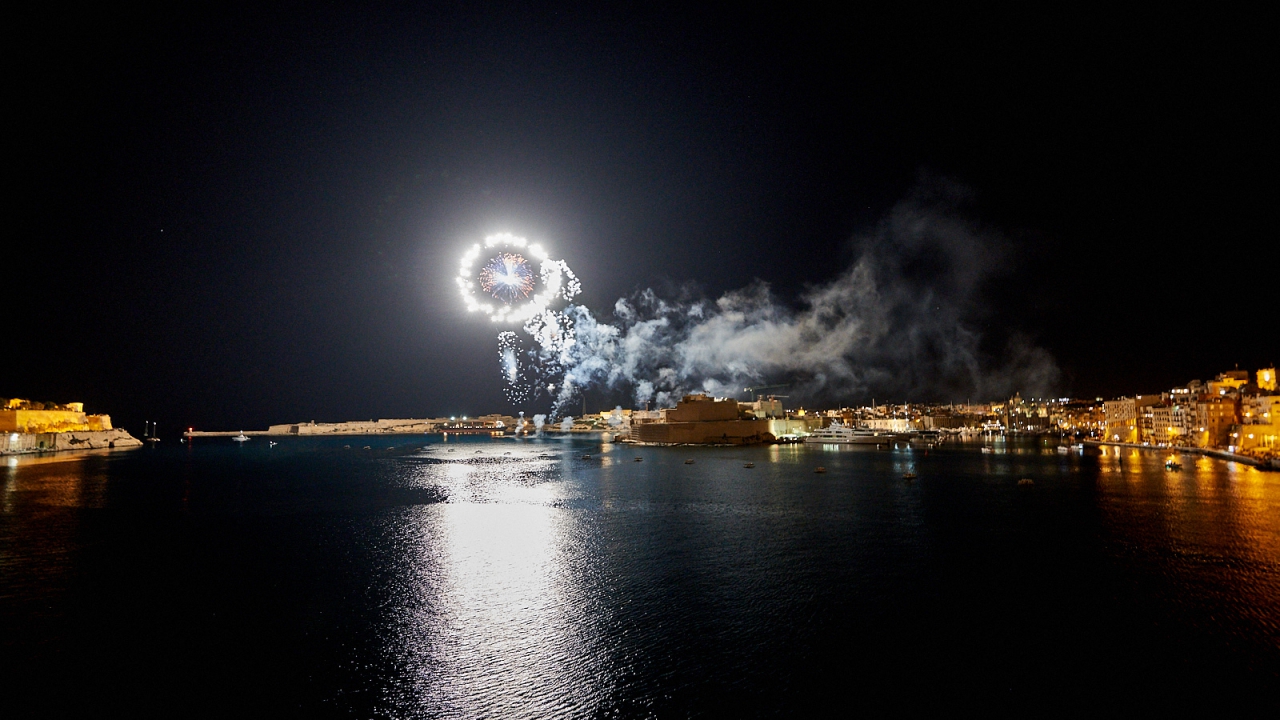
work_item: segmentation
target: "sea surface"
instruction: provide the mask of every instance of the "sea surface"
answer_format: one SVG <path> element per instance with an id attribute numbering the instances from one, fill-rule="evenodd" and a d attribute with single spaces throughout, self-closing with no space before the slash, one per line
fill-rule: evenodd
<path id="1" fill-rule="evenodd" d="M 641 448 L 575 440 L 449 439 L 399 436 L 233 441 L 223 438 L 113 452 L 0 459 L 0 716 L 272 716 L 404 718 L 883 716 L 970 712 L 1026 715 L 1280 717 L 1280 475 L 1214 459 L 1184 456 L 1182 471 L 1166 471 L 1161 452 L 1108 449 L 1059 455 L 1052 442 L 999 443 L 991 454 L 972 444 L 887 451 L 849 447 Z"/>

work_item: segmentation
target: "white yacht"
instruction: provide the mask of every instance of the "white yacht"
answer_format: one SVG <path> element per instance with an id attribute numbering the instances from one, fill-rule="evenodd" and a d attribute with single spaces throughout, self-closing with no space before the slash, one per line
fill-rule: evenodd
<path id="1" fill-rule="evenodd" d="M 879 432 L 867 429 L 856 429 L 839 424 L 834 424 L 828 427 L 816 430 L 806 437 L 804 442 L 811 444 L 856 444 L 877 445 L 890 443 L 895 439 L 889 434 L 880 434 Z"/>
<path id="2" fill-rule="evenodd" d="M 245 442 L 251 439 L 242 432 L 237 436 L 232 437 L 231 439 L 236 442 Z"/>

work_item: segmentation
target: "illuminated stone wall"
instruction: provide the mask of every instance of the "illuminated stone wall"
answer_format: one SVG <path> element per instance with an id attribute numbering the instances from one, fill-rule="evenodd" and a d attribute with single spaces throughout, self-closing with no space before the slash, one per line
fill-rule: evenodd
<path id="1" fill-rule="evenodd" d="M 748 444 L 773 441 L 775 437 L 769 430 L 769 420 L 731 420 L 730 421 L 651 423 L 634 426 L 632 432 L 634 438 L 641 442 L 697 444 Z"/>
<path id="2" fill-rule="evenodd" d="M 686 395 L 675 407 L 664 411 L 666 420 L 671 423 L 718 421 L 733 421 L 739 418 L 738 402 L 734 400 L 727 400 L 717 401 L 703 394 Z"/>
<path id="3" fill-rule="evenodd" d="M 0 432 L 11 432 L 36 434 L 45 433 L 57 433 L 79 431 L 103 431 L 112 429 L 109 415 L 87 415 L 82 412 L 66 410 L 0 410 Z"/>
<path id="4" fill-rule="evenodd" d="M 1236 451 L 1246 454 L 1268 457 L 1280 454 L 1280 425 L 1274 424 L 1244 424 L 1236 426 L 1234 440 L 1236 444 Z"/>

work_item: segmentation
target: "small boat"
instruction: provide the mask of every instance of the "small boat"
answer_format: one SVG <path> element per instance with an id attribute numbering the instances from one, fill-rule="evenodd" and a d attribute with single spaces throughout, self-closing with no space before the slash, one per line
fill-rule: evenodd
<path id="1" fill-rule="evenodd" d="M 754 462 L 748 462 L 744 463 L 744 468 L 754 468 L 755 466 Z"/>
<path id="2" fill-rule="evenodd" d="M 231 439 L 236 442 L 245 442 L 251 439 L 241 431 L 239 435 L 232 437 Z"/>
<path id="3" fill-rule="evenodd" d="M 981 452 L 984 454 L 991 454 L 994 452 L 993 448 L 985 446 L 981 448 Z"/>
<path id="4" fill-rule="evenodd" d="M 636 462 L 642 462 L 643 458 L 638 456 L 634 458 L 635 463 Z"/>
<path id="5" fill-rule="evenodd" d="M 591 455 L 589 454 L 583 454 L 580 459 L 587 460 L 591 459 Z"/>
<path id="6" fill-rule="evenodd" d="M 1029 478 L 1022 478 L 1016 483 L 1020 486 L 1029 486 L 1034 484 L 1033 480 Z"/>
<path id="7" fill-rule="evenodd" d="M 1182 469 L 1182 465 L 1174 460 L 1170 459 L 1165 462 L 1165 469 L 1173 471 L 1178 471 Z"/>
<path id="8" fill-rule="evenodd" d="M 822 466 L 819 466 L 814 469 L 814 473 L 822 474 L 827 472 L 826 468 Z"/>
<path id="9" fill-rule="evenodd" d="M 269 441 L 269 447 L 274 447 L 279 444 L 275 441 Z"/>
<path id="10" fill-rule="evenodd" d="M 692 465 L 696 462 L 692 459 L 685 459 L 684 464 L 688 465 Z"/>
<path id="11" fill-rule="evenodd" d="M 1060 445 L 1056 449 L 1057 454 L 1065 455 L 1069 453 L 1069 447 Z"/>
<path id="12" fill-rule="evenodd" d="M 917 474 L 912 471 L 908 471 L 903 474 L 903 478 L 909 480 L 917 478 Z"/>

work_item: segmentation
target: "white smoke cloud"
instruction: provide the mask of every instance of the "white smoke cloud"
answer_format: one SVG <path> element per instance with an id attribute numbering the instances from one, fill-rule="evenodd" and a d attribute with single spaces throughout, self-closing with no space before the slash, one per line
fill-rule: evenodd
<path id="1" fill-rule="evenodd" d="M 870 232 L 854 239 L 858 257 L 836 279 L 809 287 L 793 306 L 780 300 L 761 280 L 714 300 L 675 301 L 646 290 L 614 304 L 612 322 L 602 322 L 583 306 L 568 306 L 558 320 L 547 319 L 526 330 L 538 341 L 537 362 L 564 375 L 555 392 L 555 410 L 567 405 L 583 389 L 595 387 L 629 391 L 637 405 L 671 406 L 684 393 L 700 391 L 737 397 L 745 386 L 786 381 L 792 401 L 838 402 L 869 397 L 921 401 L 1003 397 L 1016 391 L 1028 395 L 1049 395 L 1060 375 L 1052 356 L 1026 339 L 1014 335 L 1000 357 L 985 356 L 977 323 L 981 313 L 980 285 L 1002 266 L 1006 241 L 998 233 L 978 227 L 959 212 L 966 192 L 957 185 L 935 180 L 924 182 Z"/>

